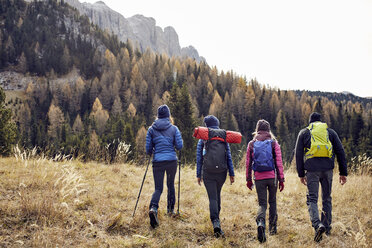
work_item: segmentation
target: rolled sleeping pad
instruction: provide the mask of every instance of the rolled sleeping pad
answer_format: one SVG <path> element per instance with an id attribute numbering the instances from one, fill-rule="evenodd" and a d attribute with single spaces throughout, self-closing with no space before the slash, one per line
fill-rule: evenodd
<path id="1" fill-rule="evenodd" d="M 204 127 L 200 127 L 200 126 L 194 129 L 193 137 L 197 138 L 198 139 L 208 140 L 208 128 Z"/>
<path id="2" fill-rule="evenodd" d="M 240 132 L 233 131 L 227 130 L 226 131 L 226 139 L 227 143 L 241 143 L 242 135 Z"/>
<path id="3" fill-rule="evenodd" d="M 238 132 L 226 130 L 226 142 L 229 143 L 241 143 L 242 136 L 240 132 Z M 194 129 L 193 137 L 197 138 L 198 139 L 208 140 L 209 137 L 208 132 L 208 128 L 199 126 Z M 224 141 L 223 138 L 217 137 L 212 138 L 213 141 L 214 139 Z"/>

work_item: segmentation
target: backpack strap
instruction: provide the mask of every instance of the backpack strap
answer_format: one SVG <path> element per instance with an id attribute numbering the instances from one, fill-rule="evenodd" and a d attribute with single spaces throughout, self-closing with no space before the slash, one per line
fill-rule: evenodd
<path id="1" fill-rule="evenodd" d="M 274 165 L 276 169 L 276 159 L 275 146 L 275 142 L 277 141 L 273 140 L 272 141 L 271 145 L 272 143 L 272 154 L 274 162 Z"/>
<path id="2" fill-rule="evenodd" d="M 226 142 L 226 140 L 220 137 L 214 137 L 209 140 L 218 140 L 224 142 Z"/>
<path id="3" fill-rule="evenodd" d="M 250 141 L 250 147 L 253 152 L 254 142 L 258 139 L 253 139 L 251 143 Z"/>

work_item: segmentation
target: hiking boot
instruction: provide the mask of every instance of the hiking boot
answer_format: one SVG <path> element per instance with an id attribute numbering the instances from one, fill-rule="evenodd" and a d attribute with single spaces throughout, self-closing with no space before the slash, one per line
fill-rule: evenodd
<path id="1" fill-rule="evenodd" d="M 150 224 L 152 228 L 156 228 L 159 224 L 157 214 L 157 209 L 153 207 L 151 207 L 149 212 Z"/>
<path id="2" fill-rule="evenodd" d="M 269 233 L 270 235 L 274 235 L 277 234 L 277 223 L 278 215 L 276 214 L 273 218 L 269 218 Z"/>
<path id="3" fill-rule="evenodd" d="M 320 223 L 316 229 L 314 240 L 316 242 L 320 242 L 322 239 L 322 235 L 326 230 L 325 226 L 321 223 Z"/>
<path id="4" fill-rule="evenodd" d="M 266 241 L 265 230 L 265 225 L 263 220 L 261 220 L 258 222 L 257 233 L 257 237 L 260 243 L 264 243 Z"/>
<path id="5" fill-rule="evenodd" d="M 167 209 L 167 215 L 170 216 L 174 216 L 176 213 L 175 214 L 174 209 Z"/>
<path id="6" fill-rule="evenodd" d="M 220 221 L 219 220 L 215 220 L 212 222 L 214 231 L 214 235 L 216 238 L 223 237 L 224 237 L 224 233 L 221 228 L 220 223 Z"/>
<path id="7" fill-rule="evenodd" d="M 275 224 L 270 224 L 269 222 L 269 234 L 272 235 L 276 235 L 277 233 L 277 225 Z"/>
<path id="8" fill-rule="evenodd" d="M 222 229 L 220 227 L 220 230 L 218 234 L 215 234 L 217 238 L 221 238 L 219 237 L 224 238 L 225 236 L 225 235 Z"/>

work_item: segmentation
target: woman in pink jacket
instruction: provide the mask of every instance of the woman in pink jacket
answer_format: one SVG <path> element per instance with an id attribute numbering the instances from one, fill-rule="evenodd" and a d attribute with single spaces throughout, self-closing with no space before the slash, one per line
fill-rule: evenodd
<path id="1" fill-rule="evenodd" d="M 277 231 L 277 218 L 278 218 L 276 206 L 276 194 L 279 180 L 279 189 L 281 192 L 284 188 L 284 179 L 282 158 L 280 146 L 270 130 L 270 124 L 265 120 L 258 120 L 256 127 L 256 131 L 253 133 L 254 137 L 248 144 L 246 162 L 246 174 L 247 186 L 251 191 L 253 187 L 252 176 L 252 169 L 254 172 L 254 177 L 258 198 L 259 206 L 256 220 L 257 224 L 257 238 L 262 243 L 266 241 L 265 230 L 265 221 L 267 205 L 267 200 L 269 203 L 269 231 L 270 235 L 275 235 Z M 269 197 L 267 198 L 267 191 Z"/>

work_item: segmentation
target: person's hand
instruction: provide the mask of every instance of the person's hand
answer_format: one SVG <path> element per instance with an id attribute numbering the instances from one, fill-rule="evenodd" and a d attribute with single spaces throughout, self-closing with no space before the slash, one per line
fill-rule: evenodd
<path id="1" fill-rule="evenodd" d="M 341 185 L 344 185 L 347 181 L 347 177 L 345 176 L 341 176 L 340 174 L 339 180 Z"/>
<path id="2" fill-rule="evenodd" d="M 306 177 L 300 177 L 300 179 L 301 183 L 305 185 L 306 186 L 307 185 L 307 181 Z"/>
<path id="3" fill-rule="evenodd" d="M 199 186 L 201 186 L 201 184 L 203 181 L 203 179 L 201 178 L 197 178 L 197 183 L 198 181 Z"/>
<path id="4" fill-rule="evenodd" d="M 284 188 L 284 182 L 279 182 L 279 188 L 280 192 L 282 192 Z"/>
<path id="5" fill-rule="evenodd" d="M 235 181 L 234 176 L 230 176 L 230 180 L 231 186 Z"/>
<path id="6" fill-rule="evenodd" d="M 252 180 L 248 180 L 246 186 L 247 184 L 247 187 L 251 190 L 252 190 L 253 184 Z"/>

